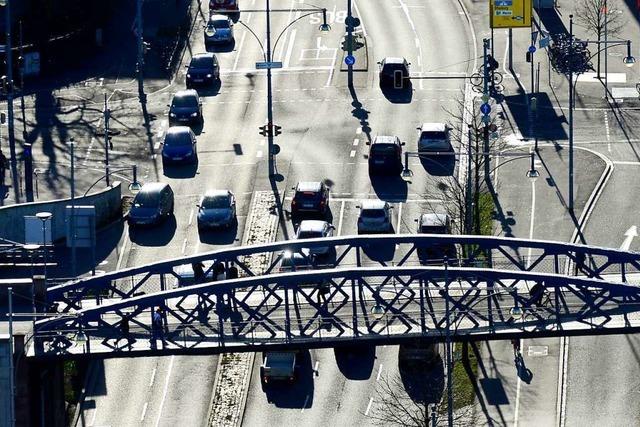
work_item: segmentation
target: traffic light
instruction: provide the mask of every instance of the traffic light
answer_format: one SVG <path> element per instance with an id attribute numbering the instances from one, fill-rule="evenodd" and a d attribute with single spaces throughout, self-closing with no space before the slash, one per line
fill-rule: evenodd
<path id="1" fill-rule="evenodd" d="M 281 126 L 275 125 L 274 126 L 274 136 L 277 136 L 281 134 L 282 133 L 281 130 Z"/>
<path id="2" fill-rule="evenodd" d="M 532 52 L 528 51 L 526 53 L 526 62 L 528 63 L 532 62 Z"/>
<path id="3" fill-rule="evenodd" d="M 267 136 L 269 134 L 268 127 L 267 125 L 262 125 L 264 126 L 259 127 L 260 131 L 259 133 L 263 136 Z"/>
<path id="4" fill-rule="evenodd" d="M 143 52 L 146 54 L 151 48 L 151 44 L 148 42 L 144 42 L 143 40 Z"/>

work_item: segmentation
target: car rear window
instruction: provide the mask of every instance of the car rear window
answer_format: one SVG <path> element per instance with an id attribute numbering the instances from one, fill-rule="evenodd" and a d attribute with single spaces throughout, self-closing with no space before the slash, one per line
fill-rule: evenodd
<path id="1" fill-rule="evenodd" d="M 421 139 L 426 140 L 446 140 L 447 136 L 446 132 L 434 131 L 429 131 L 427 132 L 422 132 L 421 137 Z"/>
<path id="2" fill-rule="evenodd" d="M 295 198 L 299 200 L 316 200 L 320 199 L 321 195 L 319 192 L 309 191 L 299 191 L 295 193 Z"/>
<path id="3" fill-rule="evenodd" d="M 362 217 L 371 218 L 381 218 L 385 216 L 384 210 L 380 209 L 363 209 L 361 215 Z"/>
<path id="4" fill-rule="evenodd" d="M 213 65 L 213 58 L 211 57 L 201 56 L 203 57 L 193 57 L 191 60 L 190 66 L 196 68 L 211 68 Z"/>
<path id="5" fill-rule="evenodd" d="M 315 238 L 322 237 L 322 233 L 313 231 L 303 231 L 298 234 L 298 238 L 301 239 Z"/>
<path id="6" fill-rule="evenodd" d="M 447 230 L 445 226 L 422 226 L 421 229 L 421 233 L 430 234 L 447 234 Z"/>
<path id="7" fill-rule="evenodd" d="M 371 150 L 371 154 L 376 155 L 396 155 L 397 153 L 397 149 L 395 145 L 389 144 L 373 144 Z"/>
<path id="8" fill-rule="evenodd" d="M 202 203 L 202 207 L 206 209 L 220 209 L 229 207 L 230 204 L 228 195 L 220 195 L 222 196 L 208 197 L 204 198 Z"/>
<path id="9" fill-rule="evenodd" d="M 175 107 L 179 108 L 192 107 L 196 107 L 197 105 L 197 101 L 195 97 L 193 96 L 180 96 L 178 97 L 174 97 L 172 103 Z"/>
<path id="10" fill-rule="evenodd" d="M 134 205 L 138 205 L 140 207 L 149 207 L 153 208 L 158 206 L 160 198 L 160 194 L 155 192 L 139 192 L 135 197 L 133 203 Z"/>
<path id="11" fill-rule="evenodd" d="M 399 64 L 393 63 L 395 64 L 386 64 L 384 65 L 382 71 L 385 73 L 393 74 L 396 71 L 405 71 L 405 67 L 403 64 Z"/>
<path id="12" fill-rule="evenodd" d="M 223 29 L 228 28 L 230 27 L 229 22 L 228 20 L 214 20 L 209 23 L 210 26 L 214 26 L 212 27 L 218 29 Z"/>
<path id="13" fill-rule="evenodd" d="M 165 145 L 170 147 L 185 146 L 191 145 L 191 139 L 189 133 L 185 132 L 179 133 L 168 133 L 165 137 L 164 141 Z"/>

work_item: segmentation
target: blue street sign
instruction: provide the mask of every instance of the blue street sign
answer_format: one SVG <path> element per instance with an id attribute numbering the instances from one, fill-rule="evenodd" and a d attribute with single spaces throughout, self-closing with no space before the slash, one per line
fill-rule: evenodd
<path id="1" fill-rule="evenodd" d="M 528 50 L 530 53 L 534 53 L 536 51 L 536 47 L 534 45 L 530 45 L 532 46 L 529 46 Z"/>
<path id="2" fill-rule="evenodd" d="M 484 115 L 488 115 L 490 113 L 491 109 L 490 105 L 486 103 L 485 103 L 480 106 L 480 110 Z"/>
<path id="3" fill-rule="evenodd" d="M 344 60 L 346 65 L 350 66 L 355 64 L 355 57 L 352 55 L 347 55 Z"/>

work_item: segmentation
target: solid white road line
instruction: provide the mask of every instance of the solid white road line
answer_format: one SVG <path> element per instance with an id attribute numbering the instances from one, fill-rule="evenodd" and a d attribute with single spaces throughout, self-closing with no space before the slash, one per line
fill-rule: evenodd
<path id="1" fill-rule="evenodd" d="M 337 235 L 339 236 L 341 235 L 343 220 L 345 203 L 347 202 L 343 201 L 342 200 L 341 204 L 339 216 L 339 221 L 337 231 Z"/>
<path id="2" fill-rule="evenodd" d="M 236 71 L 240 56 L 240 53 L 244 44 L 247 32 L 243 32 L 243 34 L 240 40 L 240 43 L 236 53 L 236 55 L 232 69 L 234 71 Z M 250 11 L 249 14 L 250 16 Z"/>
<path id="3" fill-rule="evenodd" d="M 193 219 L 194 213 L 194 209 L 192 208 L 189 215 L 188 225 L 191 226 Z"/>
<path id="4" fill-rule="evenodd" d="M 120 270 L 124 255 L 126 246 L 129 239 L 129 230 L 128 226 L 125 228 L 123 242 L 120 248 L 120 252 L 118 255 L 118 260 L 116 266 L 116 270 Z"/>
<path id="5" fill-rule="evenodd" d="M 377 373 L 376 381 L 379 381 L 380 379 L 383 367 L 383 366 L 382 362 L 379 366 L 378 375 Z"/>
<path id="6" fill-rule="evenodd" d="M 363 17 L 358 8 L 356 0 L 352 0 L 354 1 L 352 3 L 356 13 L 359 18 L 361 22 L 360 26 L 362 30 L 363 35 L 366 37 L 367 37 L 367 32 L 365 26 Z"/>
<path id="7" fill-rule="evenodd" d="M 307 394 L 302 408 L 301 409 L 301 413 L 304 412 L 305 409 L 307 405 L 309 399 L 309 395 Z"/>
<path id="8" fill-rule="evenodd" d="M 155 377 L 157 369 L 154 366 L 152 373 L 149 383 L 149 387 L 151 387 L 153 384 Z"/>
<path id="9" fill-rule="evenodd" d="M 370 399 L 365 412 L 365 416 L 368 416 L 369 413 L 373 402 L 373 397 L 370 397 Z"/>
<path id="10" fill-rule="evenodd" d="M 400 227 L 401 229 L 402 211 L 403 204 L 401 201 L 398 205 L 398 211 L 397 224 L 397 228 L 396 233 L 399 234 L 401 233 Z"/>
<path id="11" fill-rule="evenodd" d="M 331 69 L 327 78 L 327 80 L 325 84 L 325 87 L 329 87 L 334 74 L 335 69 L 337 60 L 337 49 L 333 48 L 333 57 L 332 62 Z"/>
<path id="12" fill-rule="evenodd" d="M 288 68 L 289 66 L 290 61 L 294 44 L 295 39 L 297 30 L 296 29 L 292 29 L 290 35 L 289 42 L 284 61 L 283 66 L 283 68 Z"/>
<path id="13" fill-rule="evenodd" d="M 314 366 L 314 370 L 317 374 L 319 366 L 319 361 L 316 361 Z"/>
<path id="14" fill-rule="evenodd" d="M 174 362 L 175 356 L 171 356 L 168 370 L 166 376 L 165 382 L 159 408 L 158 411 L 158 415 L 156 420 L 155 427 L 159 426 L 162 415 L 162 411 L 165 399 L 167 394 L 170 381 L 170 378 Z"/>

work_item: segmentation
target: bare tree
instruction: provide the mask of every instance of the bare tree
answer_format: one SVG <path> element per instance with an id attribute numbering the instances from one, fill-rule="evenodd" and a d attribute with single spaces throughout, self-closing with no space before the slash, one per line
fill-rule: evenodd
<path id="1" fill-rule="evenodd" d="M 627 23 L 627 20 L 619 6 L 618 0 L 580 0 L 576 6 L 575 13 L 577 21 L 585 27 L 590 32 L 596 36 L 599 43 L 605 34 L 605 28 L 608 36 L 618 36 L 622 31 Z M 600 47 L 598 44 L 597 61 L 597 73 L 600 77 L 601 64 Z"/>

